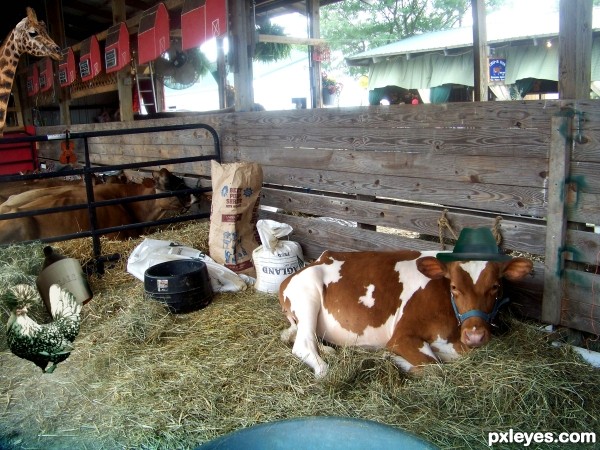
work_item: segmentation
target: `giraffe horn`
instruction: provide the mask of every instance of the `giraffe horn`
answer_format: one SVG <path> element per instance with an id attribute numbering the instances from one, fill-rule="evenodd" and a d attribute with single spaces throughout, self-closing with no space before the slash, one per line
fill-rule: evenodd
<path id="1" fill-rule="evenodd" d="M 27 7 L 26 10 L 28 19 L 32 21 L 37 22 L 37 17 L 35 12 L 31 7 Z"/>

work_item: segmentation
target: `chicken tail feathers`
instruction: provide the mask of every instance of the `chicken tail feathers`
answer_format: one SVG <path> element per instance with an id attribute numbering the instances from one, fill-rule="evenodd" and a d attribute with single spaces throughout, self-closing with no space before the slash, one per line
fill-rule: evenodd
<path id="1" fill-rule="evenodd" d="M 57 284 L 52 284 L 49 290 L 49 297 L 51 313 L 52 316 L 55 320 L 62 317 L 72 317 L 79 316 L 81 310 L 81 306 L 77 301 L 74 295 L 70 292 L 62 288 Z"/>

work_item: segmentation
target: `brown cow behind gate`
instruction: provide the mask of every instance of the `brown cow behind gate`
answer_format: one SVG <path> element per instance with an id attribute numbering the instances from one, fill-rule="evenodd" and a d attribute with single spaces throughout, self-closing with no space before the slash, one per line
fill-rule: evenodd
<path id="1" fill-rule="evenodd" d="M 0 221 L 0 243 L 12 243 L 29 240 L 41 239 L 74 233 L 90 229 L 88 209 L 81 209 Z M 96 209 L 98 228 L 106 228 L 161 219 L 169 211 L 175 211 L 190 207 L 194 199 L 188 195 L 183 198 L 176 196 L 100 207 Z M 0 207 L 1 214 L 74 205 L 87 203 L 87 195 L 84 185 L 66 187 L 62 186 L 45 188 L 38 191 L 20 194 L 23 201 L 19 202 L 19 196 L 13 196 Z M 102 184 L 94 186 L 94 196 L 96 201 L 100 201 L 186 189 L 184 181 L 164 168 L 153 173 L 153 179 L 145 179 L 142 184 L 132 183 L 127 184 L 115 183 Z M 109 238 L 122 240 L 139 236 L 143 230 L 133 229 L 107 234 Z"/>

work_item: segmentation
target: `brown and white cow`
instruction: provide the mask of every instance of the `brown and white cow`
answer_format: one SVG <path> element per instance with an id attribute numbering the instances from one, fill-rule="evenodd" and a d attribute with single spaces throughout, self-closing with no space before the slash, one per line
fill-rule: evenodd
<path id="1" fill-rule="evenodd" d="M 89 211 L 86 208 L 28 217 L 0 220 L 0 243 L 9 243 L 46 238 L 69 234 L 89 229 Z M 190 195 L 169 197 L 103 206 L 96 209 L 98 228 L 106 228 L 161 219 L 169 211 L 174 211 L 189 207 L 193 201 Z M 34 193 L 33 198 L 30 191 L 10 198 L 0 207 L 1 214 L 78 205 L 87 203 L 87 194 L 84 186 L 71 187 L 59 186 L 45 188 Z M 145 179 L 141 184 L 133 183 L 126 184 L 116 183 L 101 184 L 94 186 L 94 197 L 97 202 L 162 192 L 184 190 L 186 187 L 182 179 L 172 174 L 166 168 L 153 173 L 153 179 Z M 139 228 L 107 234 L 109 238 L 126 239 L 138 236 L 142 232 Z"/>
<path id="2" fill-rule="evenodd" d="M 470 349 L 482 346 L 490 340 L 490 324 L 502 303 L 501 290 L 501 277 L 516 281 L 532 271 L 532 262 L 524 258 L 505 258 L 501 261 L 440 261 L 438 252 L 423 252 L 407 250 L 384 252 L 325 252 L 313 263 L 287 278 L 280 287 L 279 300 L 291 326 L 282 333 L 282 340 L 293 341 L 293 354 L 312 368 L 317 377 L 323 377 L 329 368 L 318 353 L 317 338 L 334 345 L 386 348 L 392 353 L 395 363 L 406 371 L 415 372 L 424 364 L 451 360 Z"/>

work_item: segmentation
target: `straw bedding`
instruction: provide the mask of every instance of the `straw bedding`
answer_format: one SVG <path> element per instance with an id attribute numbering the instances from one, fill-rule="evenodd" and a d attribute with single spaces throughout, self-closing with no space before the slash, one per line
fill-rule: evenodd
<path id="1" fill-rule="evenodd" d="M 292 356 L 290 349 L 278 336 L 288 323 L 281 313 L 276 296 L 259 293 L 251 289 L 238 293 L 218 294 L 206 309 L 183 315 L 169 314 L 161 304 L 143 297 L 143 284 L 124 271 L 128 254 L 141 240 L 103 243 L 104 252 L 120 252 L 123 257 L 102 276 L 89 278 L 95 298 L 83 307 L 81 332 L 75 342 L 75 351 L 51 374 L 44 374 L 31 363 L 13 356 L 6 346 L 3 326 L 0 332 L 0 448 L 79 449 L 187 449 L 237 429 L 265 422 L 303 416 L 348 416 L 379 421 L 414 433 L 444 449 L 486 448 L 489 431 L 560 432 L 599 431 L 600 398 L 597 394 L 600 372 L 580 360 L 568 347 L 554 348 L 537 326 L 506 317 L 508 329 L 486 346 L 455 363 L 428 368 L 422 377 L 410 378 L 400 372 L 384 353 L 351 348 L 338 349 L 337 354 L 325 356 L 332 368 L 325 380 L 316 381 L 308 368 Z M 42 262 L 41 244 L 0 249 L 0 291 L 17 282 L 33 282 Z M 189 224 L 151 235 L 156 239 L 173 240 L 200 249 L 207 249 L 208 223 Z M 54 245 L 60 251 L 85 263 L 91 254 L 88 240 L 78 240 Z M 44 310 L 40 307 L 32 313 L 43 321 Z M 4 324 L 9 312 L 0 308 Z"/>

